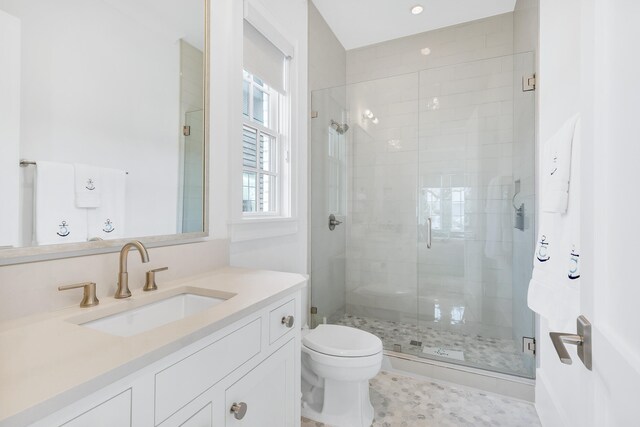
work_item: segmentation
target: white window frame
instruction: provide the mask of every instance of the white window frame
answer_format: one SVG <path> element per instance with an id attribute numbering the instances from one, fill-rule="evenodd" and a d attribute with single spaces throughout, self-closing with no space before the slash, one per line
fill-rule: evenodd
<path id="1" fill-rule="evenodd" d="M 255 168 L 251 168 L 244 165 L 244 157 L 241 158 L 242 180 L 246 171 L 256 173 L 256 192 L 259 193 L 260 175 L 272 176 L 276 180 L 274 201 L 275 205 L 275 210 L 264 212 L 258 212 L 259 196 L 256 200 L 256 211 L 250 212 L 244 212 L 244 197 L 241 197 L 241 211 L 243 219 L 252 219 L 286 217 L 290 216 L 290 190 L 291 186 L 289 180 L 289 137 L 288 139 L 290 116 L 290 96 L 281 93 L 265 84 L 261 86 L 256 83 L 250 71 L 243 70 L 243 83 L 247 82 L 249 86 L 248 116 L 243 115 L 245 111 L 241 111 L 243 131 L 245 127 L 256 130 L 257 146 L 257 163 Z M 258 168 L 260 152 L 260 136 L 264 134 L 274 138 L 276 155 L 275 172 L 269 172 Z M 253 94 L 257 87 L 262 91 L 267 86 L 269 98 L 269 123 L 263 124 L 253 119 L 253 111 L 254 107 Z M 244 186 L 241 182 L 241 191 L 244 195 Z M 260 76 L 254 76 L 261 80 Z M 285 74 L 287 69 L 285 64 Z M 247 75 L 252 76 L 247 79 Z"/>

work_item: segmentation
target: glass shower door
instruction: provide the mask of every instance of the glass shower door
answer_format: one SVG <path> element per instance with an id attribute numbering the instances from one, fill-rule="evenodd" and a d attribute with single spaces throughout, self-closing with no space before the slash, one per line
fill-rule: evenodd
<path id="1" fill-rule="evenodd" d="M 526 291 L 531 270 L 534 229 L 533 213 L 534 189 L 534 92 L 522 92 L 522 77 L 533 72 L 533 55 L 529 53 L 488 59 L 458 65 L 425 70 L 420 73 L 420 130 L 417 215 L 418 237 L 417 261 L 418 287 L 419 356 L 428 358 L 526 377 L 533 377 L 535 360 L 522 352 L 522 337 L 534 337 L 533 313 L 526 307 Z"/>

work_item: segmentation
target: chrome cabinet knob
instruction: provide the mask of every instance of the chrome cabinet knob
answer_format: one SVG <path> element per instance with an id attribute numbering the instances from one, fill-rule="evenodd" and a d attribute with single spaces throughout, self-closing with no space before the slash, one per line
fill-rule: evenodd
<path id="1" fill-rule="evenodd" d="M 233 404 L 230 409 L 230 412 L 234 414 L 235 419 L 239 420 L 243 419 L 246 414 L 247 410 L 247 405 L 244 401 L 239 403 L 233 403 Z"/>
<path id="2" fill-rule="evenodd" d="M 294 316 L 288 315 L 290 316 L 284 316 L 281 321 L 282 324 L 289 328 L 293 327 L 294 323 Z"/>

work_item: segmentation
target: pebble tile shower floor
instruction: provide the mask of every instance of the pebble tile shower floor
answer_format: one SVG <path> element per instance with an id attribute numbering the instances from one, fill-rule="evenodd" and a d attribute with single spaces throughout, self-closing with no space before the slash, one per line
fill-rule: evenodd
<path id="1" fill-rule="evenodd" d="M 518 344 L 513 340 L 483 337 L 483 336 L 439 329 L 421 325 L 420 329 L 415 325 L 402 322 L 387 321 L 350 315 L 346 315 L 334 323 L 353 327 L 367 331 L 377 336 L 382 340 L 384 349 L 394 351 L 394 345 L 399 343 L 402 347 L 402 353 L 425 357 L 422 351 L 422 347 L 412 346 L 410 342 L 419 338 L 424 346 L 445 348 L 449 350 L 455 350 L 462 351 L 464 355 L 465 365 L 519 376 L 528 377 L 534 362 L 533 358 L 523 354 Z M 453 359 L 439 358 L 444 361 L 457 362 Z"/>
<path id="2" fill-rule="evenodd" d="M 443 427 L 474 426 L 536 427 L 541 425 L 532 403 L 522 401 L 488 393 L 478 390 L 433 382 L 427 379 L 419 379 L 382 371 L 370 381 L 371 391 L 371 398 L 375 413 L 372 427 Z M 323 424 L 302 418 L 302 427 L 330 427 Z"/>

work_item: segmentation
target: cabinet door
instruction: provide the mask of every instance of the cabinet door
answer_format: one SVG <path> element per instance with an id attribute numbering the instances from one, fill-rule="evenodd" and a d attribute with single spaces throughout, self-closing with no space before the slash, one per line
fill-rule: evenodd
<path id="1" fill-rule="evenodd" d="M 295 367 L 294 341 L 291 340 L 254 369 L 228 388 L 225 393 L 226 413 L 225 427 L 292 427 L 300 424 L 295 424 L 295 412 L 296 392 L 294 388 L 295 383 L 294 379 Z M 236 405 L 236 414 L 231 410 Z"/>
<path id="2" fill-rule="evenodd" d="M 202 408 L 195 414 L 186 421 L 179 426 L 182 427 L 212 427 L 212 403 L 210 403 Z"/>
<path id="3" fill-rule="evenodd" d="M 81 414 L 75 418 L 63 424 L 62 427 L 131 427 L 131 388 Z"/>

